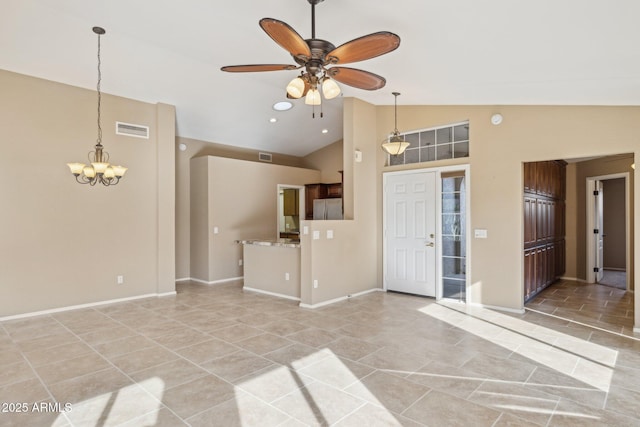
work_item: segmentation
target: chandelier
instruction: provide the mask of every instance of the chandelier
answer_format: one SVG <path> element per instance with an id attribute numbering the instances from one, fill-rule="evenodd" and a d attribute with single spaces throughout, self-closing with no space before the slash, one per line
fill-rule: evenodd
<path id="1" fill-rule="evenodd" d="M 105 186 L 116 185 L 124 175 L 127 170 L 127 167 L 112 165 L 109 162 L 109 153 L 103 150 L 102 139 L 101 116 L 101 67 L 100 44 L 100 36 L 105 34 L 105 30 L 100 27 L 93 27 L 93 32 L 98 35 L 98 49 L 97 53 L 98 63 L 97 100 L 97 128 L 98 126 L 97 141 L 94 151 L 88 153 L 89 166 L 82 163 L 68 163 L 71 172 L 75 177 L 77 182 L 81 184 L 89 184 L 93 186 L 99 183 Z"/>
<path id="2" fill-rule="evenodd" d="M 397 128 L 397 97 L 401 94 L 397 92 L 393 92 L 395 99 L 394 116 L 395 114 L 395 127 L 393 132 L 391 136 L 387 142 L 382 143 L 382 149 L 388 154 L 393 156 L 397 156 L 403 153 L 410 143 L 405 141 L 400 135 L 400 133 Z"/>

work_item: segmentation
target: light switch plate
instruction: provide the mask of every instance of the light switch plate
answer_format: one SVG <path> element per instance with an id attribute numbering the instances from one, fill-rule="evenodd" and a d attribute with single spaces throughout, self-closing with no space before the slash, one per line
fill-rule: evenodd
<path id="1" fill-rule="evenodd" d="M 327 229 L 326 234 L 327 239 L 333 239 L 334 235 L 333 230 L 328 230 Z"/>
<path id="2" fill-rule="evenodd" d="M 303 226 L 303 233 L 304 235 L 308 235 L 309 233 L 309 227 L 307 226 Z"/>
<path id="3" fill-rule="evenodd" d="M 475 229 L 474 232 L 474 237 L 476 238 L 480 238 L 485 239 L 488 237 L 487 230 L 485 229 Z"/>
<path id="4" fill-rule="evenodd" d="M 218 227 L 214 227 L 213 229 L 213 233 L 216 234 L 220 233 L 219 232 L 219 228 Z"/>
<path id="5" fill-rule="evenodd" d="M 315 240 L 319 240 L 320 238 L 320 231 L 314 231 L 313 234 L 313 239 Z"/>

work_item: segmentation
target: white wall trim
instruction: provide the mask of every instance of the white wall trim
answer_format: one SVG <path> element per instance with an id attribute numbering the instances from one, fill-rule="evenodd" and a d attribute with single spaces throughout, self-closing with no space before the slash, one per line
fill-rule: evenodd
<path id="1" fill-rule="evenodd" d="M 479 307 L 484 309 L 495 310 L 499 311 L 520 314 L 524 314 L 525 312 L 525 308 L 519 309 L 508 308 L 506 307 L 489 305 L 477 303 L 470 303 L 468 304 L 475 307 Z"/>
<path id="2" fill-rule="evenodd" d="M 330 300 L 325 301 L 317 304 L 310 305 L 310 304 L 301 303 L 298 305 L 302 308 L 313 309 L 322 307 L 328 305 L 332 304 L 356 297 L 364 295 L 369 293 L 374 292 L 380 291 L 385 292 L 385 290 L 381 288 L 375 288 L 349 295 L 348 295 Z"/>
<path id="3" fill-rule="evenodd" d="M 192 280 L 190 277 L 185 277 L 187 278 L 181 278 L 174 280 L 177 282 L 189 281 Z"/>
<path id="4" fill-rule="evenodd" d="M 245 279 L 243 278 L 245 277 L 241 276 L 240 277 L 221 279 L 213 281 L 205 281 L 200 279 L 192 278 L 186 279 L 188 280 L 203 284 L 210 285 L 220 284 L 235 281 Z"/>
<path id="5" fill-rule="evenodd" d="M 264 290 L 243 286 L 243 291 L 249 291 L 263 294 L 267 295 L 281 298 L 296 301 L 300 301 L 300 298 L 278 293 L 266 291 Z"/>
<path id="6" fill-rule="evenodd" d="M 563 280 L 574 281 L 578 282 L 587 283 L 587 280 L 574 277 L 568 277 L 562 276 L 558 279 Z"/>
<path id="7" fill-rule="evenodd" d="M 171 292 L 158 294 L 158 293 L 147 294 L 131 297 L 108 300 L 91 303 L 82 304 L 51 309 L 8 316 L 0 317 L 0 321 L 4 321 L 13 320 L 56 313 L 75 310 L 84 308 L 88 308 L 105 305 L 154 297 L 160 297 L 176 295 L 175 291 Z"/>

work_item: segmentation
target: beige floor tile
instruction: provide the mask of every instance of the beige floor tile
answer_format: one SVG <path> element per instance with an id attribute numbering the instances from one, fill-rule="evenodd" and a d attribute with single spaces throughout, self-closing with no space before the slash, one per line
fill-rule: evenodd
<path id="1" fill-rule="evenodd" d="M 290 419 L 289 416 L 269 405 L 245 393 L 236 391 L 234 398 L 192 417 L 187 420 L 192 427 L 208 427 L 218 425 L 228 427 L 255 427 L 278 426 Z"/>
<path id="2" fill-rule="evenodd" d="M 226 342 L 218 339 L 212 338 L 212 339 L 190 346 L 181 348 L 175 352 L 197 364 L 203 363 L 209 360 L 223 356 L 238 351 L 240 348 L 235 345 Z"/>
<path id="3" fill-rule="evenodd" d="M 246 351 L 241 350 L 219 358 L 217 358 L 201 364 L 203 368 L 218 376 L 227 380 L 232 381 L 260 370 L 274 364 L 269 360 Z"/>
<path id="4" fill-rule="evenodd" d="M 468 400 L 502 412 L 506 412 L 518 417 L 543 426 L 547 424 L 560 398 L 522 385 L 502 382 L 487 381 L 472 393 Z"/>
<path id="5" fill-rule="evenodd" d="M 431 361 L 417 372 L 409 376 L 408 379 L 416 383 L 466 399 L 486 380 L 487 376 L 466 369 L 438 361 Z"/>
<path id="6" fill-rule="evenodd" d="M 257 327 L 269 333 L 275 334 L 281 336 L 287 336 L 305 329 L 309 328 L 309 326 L 300 323 L 285 319 L 284 319 L 265 324 Z"/>
<path id="7" fill-rule="evenodd" d="M 523 382 L 527 380 L 531 374 L 536 369 L 536 365 L 519 360 L 503 359 L 484 354 L 479 354 L 463 365 L 463 368 L 473 371 L 491 378 L 513 381 Z"/>
<path id="8" fill-rule="evenodd" d="M 266 402 L 272 402 L 300 388 L 313 382 L 314 379 L 283 366 L 273 365 L 233 381 L 237 388 L 245 391 L 261 399 Z"/>
<path id="9" fill-rule="evenodd" d="M 263 325 L 269 324 L 269 323 L 280 320 L 278 316 L 273 315 L 262 312 L 253 312 L 237 318 L 236 320 L 241 323 L 251 326 L 259 328 Z"/>
<path id="10" fill-rule="evenodd" d="M 24 352 L 28 352 L 56 347 L 65 344 L 69 344 L 80 341 L 78 337 L 69 332 L 65 331 L 65 332 L 52 335 L 43 336 L 36 338 L 18 342 L 15 343 L 19 349 Z"/>
<path id="11" fill-rule="evenodd" d="M 501 414 L 501 412 L 437 391 L 432 390 L 403 413 L 403 415 L 413 420 L 424 423 L 430 426 L 459 426 L 463 427 L 472 426 L 476 427 L 485 426 L 492 426 Z"/>
<path id="12" fill-rule="evenodd" d="M 166 391 L 162 397 L 162 401 L 165 405 L 179 416 L 184 419 L 200 413 L 229 400 L 234 398 L 235 394 L 233 386 L 217 377 L 212 375 L 209 375 L 172 388 Z"/>
<path id="13" fill-rule="evenodd" d="M 36 378 L 14 383 L 0 388 L 0 403 L 21 402 L 30 402 L 30 403 L 42 401 L 47 399 L 50 397 L 46 389 L 38 379 Z M 0 420 L 2 415 L 0 411 Z"/>
<path id="14" fill-rule="evenodd" d="M 423 396 L 430 390 L 428 387 L 415 383 L 403 378 L 377 371 L 357 382 L 344 390 L 376 405 L 382 406 L 395 413 L 401 413 Z"/>
<path id="15" fill-rule="evenodd" d="M 424 425 L 406 418 L 398 414 L 392 413 L 386 408 L 373 405 L 369 403 L 348 415 L 335 424 L 335 426 L 344 427 L 360 426 L 373 427 L 419 427 Z"/>
<path id="16" fill-rule="evenodd" d="M 21 362 L 5 365 L 0 370 L 0 388 L 14 383 L 21 382 L 27 380 L 36 378 L 35 374 L 27 362 L 23 361 L 19 361 Z"/>
<path id="17" fill-rule="evenodd" d="M 274 351 L 292 344 L 292 342 L 282 337 L 275 335 L 267 333 L 251 337 L 241 341 L 235 342 L 235 345 L 254 353 L 262 355 Z"/>
<path id="18" fill-rule="evenodd" d="M 205 333 L 191 328 L 182 328 L 184 329 L 173 330 L 173 331 L 162 336 L 153 338 L 159 344 L 169 349 L 174 350 L 209 340 L 211 337 Z"/>
<path id="19" fill-rule="evenodd" d="M 402 376 L 407 376 L 417 371 L 431 360 L 421 355 L 400 350 L 396 348 L 389 347 L 385 347 L 380 350 L 369 355 L 359 360 L 359 362 L 387 372 Z"/>
<path id="20" fill-rule="evenodd" d="M 340 337 L 337 333 L 332 332 L 321 329 L 315 328 L 309 328 L 293 334 L 289 335 L 287 338 L 315 348 L 324 347 L 330 342 L 335 340 Z"/>
<path id="21" fill-rule="evenodd" d="M 67 403 L 78 404 L 84 401 L 93 399 L 104 394 L 110 394 L 117 391 L 121 388 L 131 385 L 132 381 L 121 373 L 116 368 L 111 368 L 65 381 L 59 382 L 49 386 L 49 389 L 57 401 Z"/>
<path id="22" fill-rule="evenodd" d="M 17 363 L 23 361 L 23 353 L 16 349 L 6 350 L 2 346 L 3 350 L 0 353 L 0 368 L 3 366 Z"/>
<path id="23" fill-rule="evenodd" d="M 606 410 L 637 418 L 640 413 L 640 392 L 616 386 L 612 386 L 608 394 L 605 407 Z"/>
<path id="24" fill-rule="evenodd" d="M 121 388 L 111 393 L 105 394 L 78 404 L 74 404 L 72 410 L 67 413 L 67 416 L 73 425 L 78 426 L 117 426 L 137 418 L 142 414 L 157 411 L 161 408 L 162 404 L 143 389 L 135 383 Z"/>
<path id="25" fill-rule="evenodd" d="M 334 355 L 332 355 L 306 367 L 298 370 L 299 373 L 310 377 L 329 385 L 340 389 L 344 389 L 360 379 L 372 373 L 374 369 L 368 366 L 346 359 L 342 359 Z"/>
<path id="26" fill-rule="evenodd" d="M 622 366 L 614 370 L 612 379 L 611 384 L 615 386 L 620 387 L 626 388 L 640 393 L 640 369 L 636 369 Z"/>
<path id="27" fill-rule="evenodd" d="M 96 353 L 92 352 L 75 358 L 40 366 L 35 368 L 38 374 L 47 385 L 53 384 L 91 373 L 110 368 L 111 366 L 106 360 Z"/>
<path id="28" fill-rule="evenodd" d="M 540 425 L 526 420 L 506 413 L 502 413 L 500 417 L 492 427 L 537 427 Z"/>
<path id="29" fill-rule="evenodd" d="M 259 329 L 243 324 L 238 323 L 238 324 L 224 328 L 209 332 L 212 336 L 232 343 L 246 339 L 255 336 L 262 334 L 264 332 Z"/>
<path id="30" fill-rule="evenodd" d="M 301 369 L 322 359 L 332 355 L 331 351 L 327 349 L 318 349 L 305 345 L 296 343 L 294 344 L 280 349 L 262 356 L 266 358 L 295 370 Z"/>
<path id="31" fill-rule="evenodd" d="M 172 361 L 177 359 L 179 357 L 174 353 L 169 351 L 155 344 L 154 347 L 147 348 L 145 349 L 111 358 L 111 362 L 117 367 L 125 373 L 129 374 Z"/>
<path id="32" fill-rule="evenodd" d="M 128 337 L 95 345 L 92 347 L 99 353 L 108 358 L 113 358 L 125 354 L 156 346 L 155 342 L 144 336 L 138 335 Z"/>
<path id="33" fill-rule="evenodd" d="M 164 390 L 196 379 L 210 374 L 207 371 L 184 359 L 178 359 L 173 361 L 169 362 L 129 374 L 133 380 L 139 383 L 143 383 L 149 379 L 156 379 L 162 381 Z M 156 390 L 154 382 L 148 387 L 142 386 L 152 391 Z"/>
<path id="34" fill-rule="evenodd" d="M 355 361 L 367 356 L 376 351 L 382 348 L 382 346 L 354 338 L 350 337 L 343 337 L 327 344 L 326 347 L 329 349 L 335 354 Z"/>
<path id="35" fill-rule="evenodd" d="M 34 368 L 35 367 L 71 359 L 94 352 L 88 345 L 82 342 L 75 342 L 71 344 L 65 344 L 51 348 L 37 350 L 30 352 L 24 354 Z"/>
<path id="36" fill-rule="evenodd" d="M 72 427 L 65 414 L 54 411 L 48 411 L 45 406 L 40 411 L 40 404 L 46 405 L 50 403 L 53 404 L 57 403 L 50 400 L 40 401 L 42 402 L 29 402 L 27 406 L 29 408 L 27 412 L 10 412 L 0 413 L 0 425 L 4 426 L 29 427 L 41 426 L 54 427 Z"/>
<path id="37" fill-rule="evenodd" d="M 625 426 L 639 426 L 640 424 L 637 418 L 633 418 L 614 412 L 601 410 L 570 401 L 565 400 L 561 400 L 555 410 L 550 421 L 549 425 L 556 427 L 573 427 L 578 426 L 582 427 Z"/>
<path id="38" fill-rule="evenodd" d="M 290 415 L 300 421 L 309 425 L 327 425 L 335 423 L 364 405 L 365 401 L 331 387 L 318 382 L 314 382 L 308 386 L 294 392 L 272 403 L 277 408 Z"/>
<path id="39" fill-rule="evenodd" d="M 153 411 L 138 417 L 120 425 L 119 427 L 139 427 L 143 426 L 164 427 L 174 427 L 187 426 L 187 424 L 165 407 L 163 407 L 157 411 Z"/>
<path id="40" fill-rule="evenodd" d="M 538 367 L 527 381 L 527 386 L 532 389 L 541 391 L 546 393 L 593 407 L 603 409 L 606 396 L 606 392 L 575 378 L 570 375 L 562 374 L 550 369 Z"/>
<path id="41" fill-rule="evenodd" d="M 86 333 L 79 336 L 83 341 L 91 345 L 97 345 L 103 343 L 133 336 L 138 334 L 130 328 L 123 326 L 118 327 L 111 328 L 104 330 L 100 330 Z"/>

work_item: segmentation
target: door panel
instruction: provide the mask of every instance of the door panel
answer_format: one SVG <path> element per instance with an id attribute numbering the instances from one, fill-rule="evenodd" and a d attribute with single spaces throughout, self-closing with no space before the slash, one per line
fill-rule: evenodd
<path id="1" fill-rule="evenodd" d="M 387 176 L 385 191 L 385 210 L 386 254 L 385 277 L 387 289 L 397 291 L 436 297 L 436 250 L 435 246 L 436 218 L 436 172 L 422 172 L 405 174 L 391 175 Z"/>

